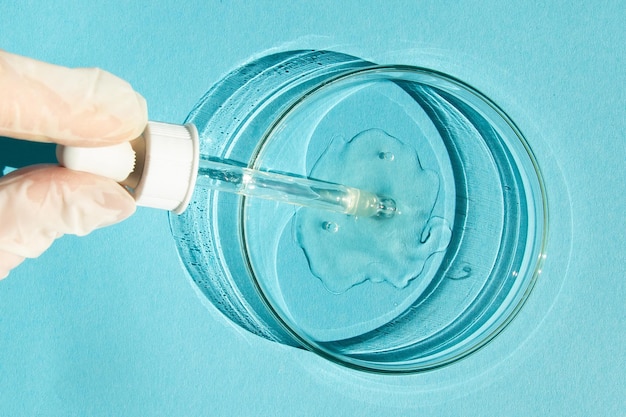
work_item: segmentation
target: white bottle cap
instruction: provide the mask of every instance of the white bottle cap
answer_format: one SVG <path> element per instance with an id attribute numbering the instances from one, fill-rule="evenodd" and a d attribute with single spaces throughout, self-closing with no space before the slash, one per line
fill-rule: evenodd
<path id="1" fill-rule="evenodd" d="M 194 125 L 179 125 L 157 122 L 149 122 L 142 136 L 135 142 L 136 150 L 128 143 L 106 147 L 88 148 L 61 146 L 57 147 L 57 158 L 60 164 L 68 168 L 108 177 L 120 182 L 136 174 L 140 175 L 133 193 L 137 205 L 169 210 L 179 214 L 185 210 L 192 196 L 197 176 L 199 148 L 198 135 Z M 135 150 L 138 158 L 135 164 Z M 133 172 L 135 168 L 140 172 Z"/>
<path id="2" fill-rule="evenodd" d="M 138 205 L 169 210 L 179 214 L 185 210 L 191 198 L 196 181 L 198 165 L 198 138 L 196 128 L 192 124 L 184 126 L 150 121 L 143 135 L 145 140 L 145 158 L 143 170 L 140 181 L 135 189 L 135 198 Z"/>

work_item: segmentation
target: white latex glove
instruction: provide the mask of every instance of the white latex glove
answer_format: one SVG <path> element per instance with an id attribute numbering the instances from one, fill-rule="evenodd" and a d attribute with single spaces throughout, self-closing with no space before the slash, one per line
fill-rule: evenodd
<path id="1" fill-rule="evenodd" d="M 5 52 L 0 50 L 0 135 L 19 139 L 79 146 L 97 146 L 113 144 L 134 139 L 142 133 L 147 123 L 147 109 L 145 100 L 126 82 L 100 69 L 71 69 L 40 62 Z M 65 234 L 85 235 L 98 228 L 116 223 L 130 216 L 135 210 L 135 202 L 128 192 L 113 180 L 52 165 L 39 165 L 18 170 L 0 179 L 0 280 L 25 259 L 39 256 L 59 237 Z"/>

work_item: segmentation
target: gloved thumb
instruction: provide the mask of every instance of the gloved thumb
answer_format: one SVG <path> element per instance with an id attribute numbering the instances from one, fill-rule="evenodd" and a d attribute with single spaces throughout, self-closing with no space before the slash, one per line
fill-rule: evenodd
<path id="1" fill-rule="evenodd" d="M 18 265 L 26 258 L 38 257 L 59 237 L 68 234 L 83 236 L 98 228 L 120 222 L 135 212 L 135 202 L 129 193 L 113 180 L 86 173 L 80 173 L 56 166 L 34 166 L 14 172 L 0 179 L 0 212 L 2 216 L 0 223 L 0 279 L 6 277 L 11 269 Z"/>

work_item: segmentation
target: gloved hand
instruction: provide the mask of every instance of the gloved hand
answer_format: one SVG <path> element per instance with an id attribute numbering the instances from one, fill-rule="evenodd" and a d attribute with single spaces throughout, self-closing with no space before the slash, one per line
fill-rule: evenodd
<path id="1" fill-rule="evenodd" d="M 147 109 L 145 100 L 126 82 L 100 69 L 71 69 L 40 62 L 5 52 L 0 50 L 0 135 L 18 139 L 78 146 L 97 146 L 113 144 L 134 139 L 142 133 L 147 123 Z M 124 188 L 112 180 L 91 174 L 76 172 L 54 165 L 40 165 L 17 170 L 0 179 L 0 280 L 25 259 L 39 256 L 59 237 L 65 234 L 85 235 L 98 228 L 116 223 L 130 216 L 135 210 L 134 200 Z"/>

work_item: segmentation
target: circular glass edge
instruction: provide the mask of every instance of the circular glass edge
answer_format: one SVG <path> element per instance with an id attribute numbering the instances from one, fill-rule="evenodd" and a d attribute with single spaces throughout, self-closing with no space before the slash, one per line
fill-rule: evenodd
<path id="1" fill-rule="evenodd" d="M 537 259 L 534 264 L 532 275 L 521 297 L 506 318 L 477 343 L 460 353 L 433 364 L 404 369 L 385 365 L 379 362 L 372 362 L 370 366 L 366 361 L 353 360 L 348 356 L 339 355 L 322 348 L 299 333 L 282 316 L 274 307 L 257 279 L 247 252 L 243 251 L 246 268 L 253 279 L 254 286 L 261 300 L 278 324 L 305 349 L 335 363 L 355 370 L 378 374 L 412 374 L 434 370 L 447 366 L 476 352 L 488 344 L 509 325 L 512 320 L 516 317 L 530 295 L 541 272 L 546 256 L 545 252 L 549 230 L 549 206 L 543 177 L 536 157 L 526 139 L 518 127 L 502 108 L 477 89 L 455 77 L 439 71 L 417 66 L 405 65 L 374 65 L 363 67 L 334 76 L 307 91 L 284 110 L 276 120 L 269 125 L 249 159 L 249 168 L 254 168 L 260 152 L 264 145 L 278 125 L 293 111 L 311 96 L 320 90 L 329 88 L 346 79 L 361 75 L 395 73 L 400 75 L 406 73 L 424 76 L 423 82 L 430 85 L 427 81 L 443 81 L 469 93 L 488 106 L 511 130 L 523 147 L 532 165 L 539 188 L 539 194 L 541 198 L 542 224 L 542 235 Z M 241 197 L 239 205 L 240 225 L 239 229 L 242 246 L 246 246 L 245 220 L 246 204 L 246 197 Z M 290 88 L 290 83 L 282 88 Z"/>

